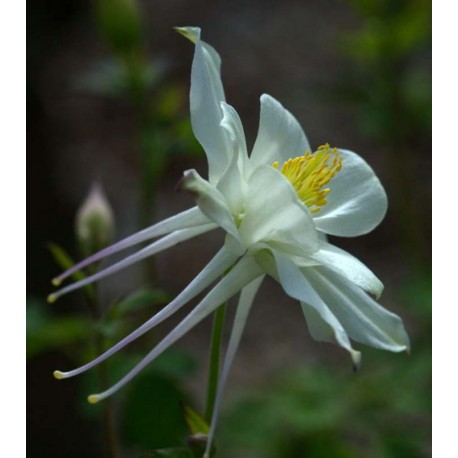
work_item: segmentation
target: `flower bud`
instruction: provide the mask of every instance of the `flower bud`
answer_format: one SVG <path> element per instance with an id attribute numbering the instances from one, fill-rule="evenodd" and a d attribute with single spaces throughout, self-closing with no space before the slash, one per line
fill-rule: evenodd
<path id="1" fill-rule="evenodd" d="M 82 253 L 86 256 L 90 255 L 109 245 L 112 241 L 114 230 L 114 219 L 112 210 L 100 184 L 96 182 L 94 182 L 86 199 L 78 210 L 75 223 L 76 235 Z"/>

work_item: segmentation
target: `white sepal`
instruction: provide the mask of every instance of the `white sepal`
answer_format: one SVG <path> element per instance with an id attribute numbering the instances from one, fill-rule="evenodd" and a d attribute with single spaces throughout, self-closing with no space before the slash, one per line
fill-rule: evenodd
<path id="1" fill-rule="evenodd" d="M 222 396 L 227 380 L 230 368 L 239 345 L 251 307 L 256 294 L 265 276 L 261 276 L 248 285 L 242 290 L 237 308 L 232 330 L 218 384 L 218 387 L 212 414 L 212 419 L 206 445 L 206 454 L 210 453 L 212 443 L 217 423 Z"/>
<path id="2" fill-rule="evenodd" d="M 82 373 L 95 366 L 126 346 L 156 326 L 176 312 L 183 306 L 199 294 L 228 270 L 236 261 L 238 256 L 224 246 L 207 265 L 176 298 L 127 336 L 95 359 L 88 363 L 76 369 L 67 372 L 55 371 L 59 374 L 59 378 L 68 378 Z"/>
<path id="3" fill-rule="evenodd" d="M 96 402 L 113 394 L 127 383 L 163 352 L 223 303 L 237 293 L 254 280 L 264 274 L 251 256 L 244 256 L 232 269 L 201 301 L 167 336 L 126 375 L 118 382 L 109 389 L 101 393 L 89 397 L 90 402 Z"/>
<path id="4" fill-rule="evenodd" d="M 184 176 L 181 185 L 182 189 L 190 192 L 196 194 L 196 202 L 202 213 L 208 218 L 233 236 L 237 239 L 239 238 L 237 229 L 234 222 L 231 212 L 224 197 L 218 189 L 200 176 L 197 171 L 193 170 L 184 171 Z"/>
<path id="5" fill-rule="evenodd" d="M 207 156 L 209 171 L 209 181 L 214 184 L 222 175 L 230 162 L 231 144 L 227 131 L 220 126 L 223 116 L 221 102 L 225 101 L 225 96 L 220 74 L 221 59 L 215 49 L 200 39 L 200 29 L 196 27 L 183 27 L 178 29 L 180 33 L 192 41 L 195 45 L 195 51 L 192 65 L 190 98 L 191 122 L 194 134 L 204 149 Z"/>
<path id="6" fill-rule="evenodd" d="M 372 294 L 379 300 L 384 288 L 383 283 L 376 277 L 374 273 L 355 257 L 343 250 L 335 246 L 328 243 L 322 242 L 318 251 L 310 256 L 319 263 L 336 271 L 352 282 L 366 291 Z"/>
<path id="7" fill-rule="evenodd" d="M 322 299 L 315 291 L 308 281 L 301 270 L 285 255 L 277 251 L 272 251 L 274 256 L 278 275 L 278 280 L 287 294 L 312 308 L 313 312 L 306 314 L 308 324 L 312 337 L 329 342 L 335 342 L 348 351 L 354 363 L 360 358 L 360 354 L 353 349 L 346 331 L 339 320 Z M 308 310 L 303 307 L 304 313 Z"/>
<path id="8" fill-rule="evenodd" d="M 378 348 L 396 352 L 409 350 L 409 339 L 401 319 L 396 315 L 382 307 L 360 288 L 334 271 L 323 266 L 322 267 L 304 268 L 302 270 L 309 280 L 311 285 L 343 325 L 351 339 Z"/>

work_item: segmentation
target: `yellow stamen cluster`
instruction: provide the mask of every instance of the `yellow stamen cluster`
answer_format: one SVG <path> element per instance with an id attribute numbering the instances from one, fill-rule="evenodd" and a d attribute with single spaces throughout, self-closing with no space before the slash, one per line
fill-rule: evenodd
<path id="1" fill-rule="evenodd" d="M 318 212 L 327 202 L 326 197 L 330 190 L 329 188 L 322 188 L 342 169 L 342 159 L 339 155 L 337 148 L 331 148 L 328 143 L 319 147 L 315 154 L 308 151 L 302 156 L 287 160 L 282 166 L 280 171 L 291 183 L 295 189 L 298 196 L 309 208 L 312 213 Z M 273 167 L 278 169 L 280 163 L 274 162 Z"/>

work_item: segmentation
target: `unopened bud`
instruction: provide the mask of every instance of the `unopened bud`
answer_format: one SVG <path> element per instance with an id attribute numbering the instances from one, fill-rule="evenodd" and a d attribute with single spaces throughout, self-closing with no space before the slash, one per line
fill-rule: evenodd
<path id="1" fill-rule="evenodd" d="M 114 219 L 111 207 L 99 183 L 93 183 L 90 191 L 86 199 L 78 210 L 76 217 L 76 232 L 77 240 L 84 255 L 88 256 L 107 246 L 112 242 L 114 231 Z"/>

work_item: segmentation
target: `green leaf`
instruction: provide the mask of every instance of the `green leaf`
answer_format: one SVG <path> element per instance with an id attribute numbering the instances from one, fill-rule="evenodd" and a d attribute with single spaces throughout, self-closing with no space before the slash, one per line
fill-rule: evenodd
<path id="1" fill-rule="evenodd" d="M 67 270 L 75 265 L 75 263 L 68 253 L 64 249 L 58 245 L 54 243 L 49 243 L 48 248 L 57 264 L 64 270 Z M 85 274 L 81 271 L 77 271 L 71 276 L 74 280 L 78 281 L 86 278 Z"/>
<path id="2" fill-rule="evenodd" d="M 126 395 L 123 410 L 123 421 L 121 429 L 125 443 L 135 447 L 141 447 L 146 450 L 172 447 L 185 441 L 187 431 L 178 400 L 186 397 L 173 379 L 164 376 L 155 372 L 154 367 L 150 367 L 137 377 L 131 381 L 126 389 Z"/>
<path id="3" fill-rule="evenodd" d="M 54 243 L 48 243 L 48 248 L 51 254 L 56 262 L 64 271 L 67 270 L 75 265 L 75 263 L 71 257 L 63 248 L 58 245 Z M 71 275 L 71 278 L 76 281 L 84 280 L 87 276 L 81 271 L 77 271 Z M 93 286 L 91 285 L 87 285 L 82 288 L 88 296 L 92 297 L 94 293 Z"/>
<path id="4" fill-rule="evenodd" d="M 184 412 L 184 417 L 187 425 L 192 435 L 200 433 L 203 434 L 208 435 L 209 431 L 209 426 L 205 419 L 199 414 L 190 406 L 188 404 L 182 403 L 182 407 Z"/>
<path id="5" fill-rule="evenodd" d="M 156 450 L 146 453 L 139 458 L 158 458 L 162 457 L 175 458 L 192 458 L 191 452 L 187 448 L 182 447 L 178 448 L 171 448 Z"/>
<path id="6" fill-rule="evenodd" d="M 26 340 L 27 348 L 27 357 L 31 357 L 48 350 L 54 349 L 80 341 L 88 339 L 91 329 L 91 323 L 84 319 L 76 316 L 52 317 L 46 304 L 36 299 L 31 299 L 27 301 L 27 336 Z"/>
<path id="7" fill-rule="evenodd" d="M 162 290 L 158 289 L 143 288 L 135 291 L 118 303 L 112 307 L 113 317 L 119 318 L 128 313 L 140 310 L 150 306 L 154 306 L 167 303 L 171 298 L 171 296 Z"/>

